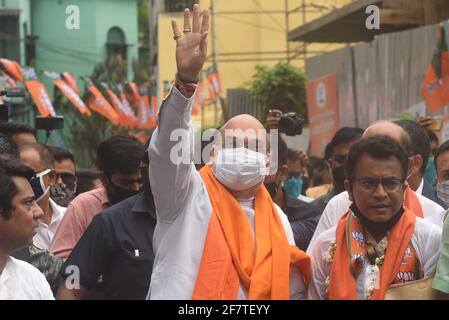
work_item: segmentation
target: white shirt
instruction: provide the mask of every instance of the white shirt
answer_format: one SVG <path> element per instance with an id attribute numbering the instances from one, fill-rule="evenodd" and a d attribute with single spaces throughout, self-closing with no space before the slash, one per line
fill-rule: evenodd
<path id="1" fill-rule="evenodd" d="M 38 222 L 38 227 L 36 235 L 33 238 L 33 244 L 37 247 L 44 250 L 48 250 L 49 247 L 57 230 L 67 208 L 62 207 L 58 205 L 50 198 L 50 205 L 52 209 L 53 213 L 51 223 L 48 225 L 43 222 L 39 219 Z"/>
<path id="2" fill-rule="evenodd" d="M 37 268 L 26 262 L 9 257 L 8 258 L 6 264 L 0 275 L 0 300 L 55 300 L 49 285 L 44 276 Z"/>
<path id="3" fill-rule="evenodd" d="M 159 126 L 153 134 L 149 149 L 150 167 L 149 171 L 158 219 L 153 239 L 153 246 L 155 257 L 150 287 L 147 298 L 158 300 L 174 299 L 185 300 L 191 299 L 196 281 L 208 227 L 212 212 L 212 206 L 207 191 L 199 173 L 191 161 L 193 146 L 191 140 L 186 137 L 192 137 L 191 109 L 195 98 L 187 99 L 174 87 L 170 94 L 161 106 L 159 116 Z M 294 268 L 291 273 L 290 280 L 291 298 L 301 298 L 305 290 L 298 270 Z M 252 199 L 239 201 L 248 219 L 254 233 L 254 204 Z M 289 243 L 294 246 L 293 233 L 287 218 L 281 209 L 277 206 Z M 184 163 L 174 164 L 170 159 L 170 151 L 177 152 L 180 148 L 189 151 L 184 153 L 185 159 Z M 170 141 L 170 136 L 173 130 L 180 128 L 185 129 L 185 136 L 179 143 L 176 137 Z M 246 299 L 248 293 L 240 286 L 237 299 Z"/>
<path id="4" fill-rule="evenodd" d="M 441 246 L 441 241 L 442 233 L 441 229 L 419 217 L 416 217 L 415 229 L 411 241 L 423 269 L 424 277 L 431 276 L 435 274 Z M 327 256 L 330 242 L 336 239 L 336 226 L 322 233 L 317 239 L 311 256 L 312 262 L 312 279 L 309 286 L 308 299 L 313 300 L 323 300 L 327 298 L 325 282 L 331 271 L 331 265 L 327 260 Z M 368 285 L 368 281 L 370 277 L 372 267 L 369 262 L 366 256 L 363 259 L 363 266 L 357 278 L 356 284 L 357 298 L 359 300 L 363 299 L 365 294 L 365 289 Z"/>
<path id="5" fill-rule="evenodd" d="M 325 231 L 333 227 L 336 227 L 340 219 L 348 210 L 351 204 L 348 193 L 349 192 L 345 191 L 333 197 L 326 206 L 321 216 L 316 229 L 307 250 L 308 255 L 312 252 L 315 242 L 318 236 Z M 442 229 L 445 212 L 444 208 L 431 200 L 417 193 L 416 194 L 422 207 L 425 221 L 427 220 Z"/>

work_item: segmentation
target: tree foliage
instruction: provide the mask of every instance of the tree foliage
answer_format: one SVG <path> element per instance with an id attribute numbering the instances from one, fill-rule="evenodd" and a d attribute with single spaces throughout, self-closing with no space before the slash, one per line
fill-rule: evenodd
<path id="1" fill-rule="evenodd" d="M 285 62 L 280 62 L 271 68 L 263 65 L 256 65 L 256 72 L 249 85 L 252 98 L 263 106 L 263 116 L 266 115 L 269 109 L 277 108 L 285 112 L 295 112 L 299 114 L 307 121 L 306 87 L 305 89 L 306 79 L 304 71 Z"/>

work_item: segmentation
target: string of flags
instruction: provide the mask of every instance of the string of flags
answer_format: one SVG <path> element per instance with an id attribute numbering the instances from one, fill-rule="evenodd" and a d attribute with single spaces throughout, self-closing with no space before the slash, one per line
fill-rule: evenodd
<path id="1" fill-rule="evenodd" d="M 86 91 L 85 97 L 81 98 L 81 93 L 77 86 L 77 78 L 68 72 L 59 73 L 46 70 L 42 70 L 43 75 L 52 80 L 54 85 L 83 116 L 88 117 L 92 116 L 92 112 L 98 113 L 114 125 L 143 130 L 157 127 L 157 87 L 155 82 L 139 85 L 133 82 L 129 82 L 112 87 L 103 82 L 97 85 L 92 82 L 87 76 L 79 78 L 85 83 Z M 0 77 L 4 83 L 11 87 L 17 87 L 19 83 L 23 83 L 41 116 L 56 116 L 56 112 L 45 86 L 39 79 L 34 68 L 30 67 L 22 67 L 15 61 L 0 57 Z M 205 70 L 206 84 L 201 74 L 195 99 L 195 104 L 192 112 L 195 116 L 200 108 L 205 108 L 208 102 L 214 102 L 222 93 L 220 75 L 216 67 L 212 67 Z M 168 95 L 171 88 L 171 83 L 164 80 L 164 98 Z M 206 100 L 206 85 L 209 93 L 209 100 Z"/>

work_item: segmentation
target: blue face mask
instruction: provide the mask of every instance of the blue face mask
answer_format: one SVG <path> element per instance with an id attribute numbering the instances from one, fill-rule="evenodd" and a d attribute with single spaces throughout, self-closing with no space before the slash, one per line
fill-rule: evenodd
<path id="1" fill-rule="evenodd" d="M 437 174 L 436 173 L 436 169 L 434 163 L 434 157 L 429 157 L 425 171 L 423 176 L 429 183 L 433 185 L 436 179 Z"/>
<path id="2" fill-rule="evenodd" d="M 291 177 L 284 182 L 284 188 L 289 197 L 296 198 L 301 194 L 302 190 L 303 182 L 302 177 L 298 177 L 298 178 Z"/>

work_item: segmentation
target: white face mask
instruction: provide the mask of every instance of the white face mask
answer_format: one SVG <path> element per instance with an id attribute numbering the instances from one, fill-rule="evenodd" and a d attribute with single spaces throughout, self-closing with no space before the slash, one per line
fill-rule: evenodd
<path id="1" fill-rule="evenodd" d="M 44 182 L 43 179 L 44 176 L 51 172 L 50 168 L 36 174 L 35 178 L 32 178 L 30 182 L 32 188 L 35 195 L 36 201 L 40 201 L 50 190 L 50 186 L 46 187 Z"/>
<path id="2" fill-rule="evenodd" d="M 242 148 L 230 148 L 218 150 L 217 154 L 213 162 L 212 166 L 215 177 L 224 185 L 230 189 L 238 191 L 250 189 L 258 184 L 263 182 L 267 173 L 266 158 L 264 154 L 241 147 Z"/>
<path id="3" fill-rule="evenodd" d="M 440 198 L 447 206 L 449 203 L 449 180 L 445 181 L 443 181 L 438 183 L 436 187 L 437 194 L 438 198 Z"/>

